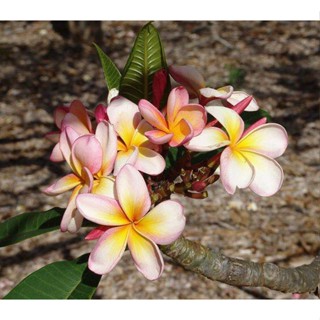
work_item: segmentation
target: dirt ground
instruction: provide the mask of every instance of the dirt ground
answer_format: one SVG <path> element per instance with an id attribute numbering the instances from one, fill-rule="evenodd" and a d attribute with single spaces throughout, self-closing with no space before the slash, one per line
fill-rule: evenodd
<path id="1" fill-rule="evenodd" d="M 286 267 L 309 263 L 320 248 L 320 145 L 320 117 L 319 113 L 320 91 L 320 54 L 319 22 L 155 22 L 162 38 L 168 63 L 182 65 L 190 64 L 196 66 L 204 75 L 210 87 L 218 87 L 227 83 L 237 74 L 236 89 L 244 89 L 257 99 L 261 107 L 269 111 L 274 121 L 283 125 L 289 133 L 289 146 L 285 154 L 278 161 L 284 168 L 285 178 L 282 189 L 272 198 L 261 198 L 245 189 L 230 197 L 218 182 L 210 188 L 207 200 L 180 199 L 186 206 L 187 225 L 183 235 L 206 245 L 220 248 L 225 254 L 239 258 L 273 262 Z M 106 90 L 100 63 L 91 42 L 80 42 L 73 39 L 65 40 L 53 30 L 51 24 L 44 22 L 0 22 L 0 221 L 27 211 L 45 210 L 55 206 L 65 207 L 69 195 L 49 197 L 41 193 L 42 188 L 67 172 L 66 166 L 48 162 L 52 144 L 44 138 L 44 134 L 53 129 L 53 111 L 55 107 L 78 98 L 89 108 L 93 108 L 100 102 L 106 102 Z M 290 294 L 284 294 L 261 288 L 237 288 L 213 281 L 186 271 L 165 257 L 165 272 L 159 280 L 152 282 L 145 279 L 135 268 L 129 255 L 125 255 L 115 269 L 103 278 L 94 298 L 113 299 L 232 299 L 290 298 Z M 54 232 L 0 249 L 0 298 L 30 273 L 49 263 L 64 259 L 71 259 L 90 251 L 95 243 L 83 241 L 84 231 L 77 236 Z M 144 22 L 102 22 L 103 40 L 99 45 L 106 51 L 119 67 L 123 68 L 137 32 Z"/>

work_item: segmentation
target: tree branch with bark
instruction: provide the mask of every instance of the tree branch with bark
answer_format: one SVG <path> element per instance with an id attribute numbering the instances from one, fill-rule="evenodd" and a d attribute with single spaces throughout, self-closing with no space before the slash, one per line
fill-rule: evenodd
<path id="1" fill-rule="evenodd" d="M 260 263 L 233 258 L 227 256 L 223 254 L 217 249 L 212 249 L 204 246 L 199 243 L 191 241 L 181 236 L 176 241 L 169 245 L 161 246 L 162 252 L 186 269 L 204 276 L 208 279 L 218 281 L 235 286 L 264 287 L 286 293 L 305 293 L 316 292 L 320 283 L 320 251 L 313 261 L 308 265 L 304 265 L 294 268 L 283 268 L 271 263 Z"/>

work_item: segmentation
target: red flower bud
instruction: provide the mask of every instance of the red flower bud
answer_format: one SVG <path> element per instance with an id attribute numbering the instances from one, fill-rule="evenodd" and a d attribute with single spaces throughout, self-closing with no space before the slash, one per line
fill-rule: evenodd
<path id="1" fill-rule="evenodd" d="M 199 192 L 201 192 L 207 187 L 207 183 L 204 181 L 196 181 L 192 183 L 192 190 Z"/>
<path id="2" fill-rule="evenodd" d="M 153 80 L 153 99 L 152 101 L 153 105 L 159 108 L 167 83 L 167 78 L 168 74 L 166 70 L 164 69 L 159 69 L 155 74 Z"/>

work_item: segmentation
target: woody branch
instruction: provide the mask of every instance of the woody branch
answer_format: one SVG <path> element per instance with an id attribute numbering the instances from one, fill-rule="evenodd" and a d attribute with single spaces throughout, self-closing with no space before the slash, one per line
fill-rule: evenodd
<path id="1" fill-rule="evenodd" d="M 304 265 L 294 268 L 283 268 L 271 263 L 259 263 L 228 257 L 224 255 L 216 249 L 211 249 L 200 244 L 189 240 L 181 236 L 176 241 L 169 245 L 161 246 L 161 250 L 184 268 L 202 275 L 210 279 L 222 282 L 230 285 L 237 286 L 264 287 L 286 293 L 300 293 L 315 292 L 320 282 L 320 252 L 309 265 Z"/>

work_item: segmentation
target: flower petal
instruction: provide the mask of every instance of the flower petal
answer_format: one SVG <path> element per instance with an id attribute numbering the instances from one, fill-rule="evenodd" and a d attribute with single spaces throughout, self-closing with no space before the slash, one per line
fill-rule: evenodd
<path id="1" fill-rule="evenodd" d="M 72 146 L 74 142 L 79 136 L 79 135 L 75 130 L 70 127 L 66 127 L 61 133 L 59 143 L 61 152 L 62 152 L 64 158 L 71 168 L 75 171 L 75 170 L 72 165 L 71 160 L 71 152 Z"/>
<path id="2" fill-rule="evenodd" d="M 65 160 L 62 152 L 60 148 L 60 143 L 58 142 L 54 147 L 50 156 L 50 160 L 54 162 L 60 162 Z"/>
<path id="3" fill-rule="evenodd" d="M 126 151 L 127 149 L 126 145 L 120 140 L 118 138 L 117 146 L 117 150 Z"/>
<path id="4" fill-rule="evenodd" d="M 87 220 L 91 221 L 100 225 L 111 226 L 118 226 L 125 225 L 130 223 L 126 216 L 123 212 L 118 202 L 114 199 L 110 198 L 106 196 L 94 194 L 79 194 L 76 200 L 77 207 L 80 212 Z"/>
<path id="5" fill-rule="evenodd" d="M 102 177 L 99 179 L 94 181 L 92 192 L 93 194 L 97 194 L 107 196 L 113 198 L 115 198 L 115 181 L 113 178 L 109 177 Z"/>
<path id="6" fill-rule="evenodd" d="M 234 106 L 249 96 L 250 96 L 249 94 L 243 91 L 234 91 L 231 96 L 227 99 L 227 103 L 228 102 Z M 254 97 L 246 108 L 245 111 L 256 111 L 260 108 L 259 107 Z"/>
<path id="7" fill-rule="evenodd" d="M 67 231 L 70 233 L 74 233 L 79 232 L 77 231 L 81 228 L 83 221 L 83 217 L 77 209 L 75 210 L 73 210 L 71 218 L 67 227 Z"/>
<path id="8" fill-rule="evenodd" d="M 102 160 L 101 173 L 103 176 L 107 176 L 112 172 L 117 154 L 117 150 L 118 142 L 116 133 L 113 128 L 113 126 L 105 121 L 101 121 L 97 126 L 95 134 L 96 139 L 100 142 L 102 149 Z"/>
<path id="9" fill-rule="evenodd" d="M 268 118 L 264 117 L 260 119 L 255 122 L 247 127 L 243 133 L 242 137 L 244 137 L 248 135 L 249 133 L 250 132 L 259 127 L 262 125 L 266 124 L 267 123 L 267 119 Z"/>
<path id="10" fill-rule="evenodd" d="M 187 90 L 183 87 L 182 86 L 172 89 L 169 95 L 167 103 L 167 120 L 170 128 L 170 125 L 174 124 L 175 120 L 175 118 L 177 114 L 181 108 L 189 103 L 189 96 Z"/>
<path id="11" fill-rule="evenodd" d="M 168 142 L 172 139 L 173 135 L 173 133 L 168 133 L 158 130 L 150 130 L 152 131 L 147 131 L 145 134 L 152 143 L 157 144 L 164 144 Z"/>
<path id="12" fill-rule="evenodd" d="M 67 127 L 70 127 L 74 130 L 80 135 L 87 134 L 91 133 L 85 125 L 73 114 L 69 112 L 70 113 L 67 113 L 63 120 L 61 129 L 63 130 Z"/>
<path id="13" fill-rule="evenodd" d="M 134 165 L 135 168 L 140 171 L 146 173 L 150 175 L 157 175 L 163 172 L 165 168 L 165 161 L 163 157 L 158 153 L 155 151 L 148 148 L 140 147 L 138 149 L 138 155 L 136 163 Z"/>
<path id="14" fill-rule="evenodd" d="M 238 150 L 245 150 L 254 152 L 262 154 L 272 158 L 278 157 L 282 155 L 286 149 L 288 144 L 288 136 L 286 131 L 281 125 L 273 123 L 269 123 L 260 126 L 255 129 L 251 131 L 238 142 L 237 147 Z"/>
<path id="15" fill-rule="evenodd" d="M 254 178 L 249 187 L 252 191 L 261 196 L 271 196 L 275 194 L 281 187 L 283 180 L 283 171 L 280 165 L 274 160 L 264 155 L 252 152 L 242 152 L 254 168 Z"/>
<path id="16" fill-rule="evenodd" d="M 124 166 L 120 171 L 116 178 L 116 193 L 120 204 L 122 209 L 130 221 L 137 221 L 143 217 L 147 213 L 151 206 L 151 202 L 148 190 L 145 182 L 140 172 L 130 164 Z"/>
<path id="17" fill-rule="evenodd" d="M 205 152 L 217 149 L 227 145 L 230 143 L 229 138 L 226 133 L 222 130 L 218 128 L 214 127 L 209 127 L 211 128 L 205 128 L 200 135 L 194 137 L 188 142 L 184 145 L 186 148 L 192 151 L 201 152 Z"/>
<path id="18" fill-rule="evenodd" d="M 116 176 L 125 164 L 130 164 L 135 165 L 138 155 L 138 148 L 136 147 L 131 147 L 129 150 L 125 151 L 119 151 L 117 155 L 115 163 L 114 170 L 113 174 Z"/>
<path id="19" fill-rule="evenodd" d="M 110 89 L 108 94 L 107 101 L 108 105 L 110 105 L 111 101 L 119 95 L 119 90 L 117 88 L 114 88 Z"/>
<path id="20" fill-rule="evenodd" d="M 188 142 L 193 136 L 193 130 L 191 126 L 187 120 L 183 119 L 181 119 L 179 123 L 173 128 L 171 129 L 173 134 L 173 136 L 169 144 L 172 147 L 176 147 L 183 144 Z"/>
<path id="21" fill-rule="evenodd" d="M 61 130 L 64 130 L 66 127 L 70 127 L 74 130 L 80 135 L 87 134 L 92 132 L 92 127 L 87 111 L 83 105 L 80 100 L 76 100 L 71 103 L 71 104 L 68 112 L 63 119 L 61 123 Z"/>
<path id="22" fill-rule="evenodd" d="M 94 248 L 89 257 L 88 266 L 90 270 L 98 274 L 105 274 L 111 271 L 115 266 L 121 258 L 123 254 L 127 244 L 128 234 L 130 230 L 130 226 L 124 226 L 120 227 L 116 227 L 108 229 L 100 238 Z"/>
<path id="23" fill-rule="evenodd" d="M 220 164 L 220 173 L 221 181 L 224 187 L 229 194 L 234 194 L 236 190 L 236 187 L 241 188 L 245 188 L 249 186 L 252 181 L 254 177 L 254 170 L 252 165 L 241 153 L 231 149 L 232 148 L 228 147 L 221 153 Z"/>
<path id="24" fill-rule="evenodd" d="M 139 112 L 138 106 L 129 100 L 123 97 L 119 96 L 112 100 L 110 104 L 107 109 L 107 114 L 109 118 L 110 123 L 114 126 L 114 128 L 119 135 L 127 146 L 129 147 L 131 143 L 131 140 L 138 125 L 141 120 L 141 116 Z"/>
<path id="25" fill-rule="evenodd" d="M 200 89 L 200 94 L 204 97 L 209 100 L 212 99 L 225 99 L 229 98 L 232 94 L 233 90 L 233 87 L 231 86 L 225 86 L 217 89 L 209 88 L 208 87 Z"/>
<path id="26" fill-rule="evenodd" d="M 83 218 L 79 211 L 77 210 L 76 203 L 76 198 L 79 193 L 83 187 L 82 185 L 78 185 L 73 191 L 68 203 L 67 207 L 62 218 L 62 220 L 60 226 L 61 231 L 64 232 L 68 231 L 72 233 L 76 232 L 80 228 L 82 224 Z"/>
<path id="27" fill-rule="evenodd" d="M 69 109 L 69 113 L 72 114 L 74 114 L 81 123 L 85 126 L 86 129 L 87 130 L 83 132 L 86 133 L 92 132 L 92 128 L 90 119 L 88 115 L 88 113 L 86 109 L 80 100 L 74 100 L 71 104 Z"/>
<path id="28" fill-rule="evenodd" d="M 207 108 L 207 107 L 211 106 L 218 107 L 222 107 L 224 106 L 223 101 L 224 100 L 217 99 L 216 100 L 212 100 L 206 104 L 206 110 Z"/>
<path id="29" fill-rule="evenodd" d="M 153 241 L 158 244 L 165 245 L 171 243 L 177 239 L 181 234 L 185 226 L 184 208 L 179 202 L 171 200 L 166 201 L 162 202 L 155 207 L 138 222 L 135 226 L 137 230 L 147 238 Z"/>
<path id="30" fill-rule="evenodd" d="M 107 122 L 108 118 L 106 113 L 106 109 L 107 107 L 102 104 L 98 104 L 95 109 L 94 111 L 95 119 L 98 124 L 103 121 L 106 120 Z"/>
<path id="31" fill-rule="evenodd" d="M 53 184 L 48 187 L 44 190 L 45 193 L 49 195 L 57 195 L 63 193 L 72 189 L 77 186 L 81 183 L 81 180 L 76 175 L 72 174 L 69 174 L 61 178 Z"/>
<path id="32" fill-rule="evenodd" d="M 54 121 L 56 125 L 60 130 L 62 123 L 62 122 L 65 116 L 69 111 L 69 107 L 65 106 L 58 106 L 54 111 Z"/>
<path id="33" fill-rule="evenodd" d="M 154 144 L 149 141 L 148 137 L 146 137 L 145 132 L 152 130 L 152 126 L 147 122 L 145 120 L 141 120 L 135 131 L 133 138 L 132 136 L 131 146 L 141 147 L 145 147 L 150 149 L 154 149 L 155 148 Z"/>
<path id="34" fill-rule="evenodd" d="M 239 102 L 235 105 L 234 106 L 230 104 L 230 103 L 225 100 L 223 100 L 223 104 L 226 105 L 224 106 L 231 109 L 237 113 L 240 114 L 246 109 L 253 99 L 253 97 L 251 96 L 249 96 Z"/>
<path id="35" fill-rule="evenodd" d="M 199 135 L 201 133 L 205 126 L 207 121 L 207 117 L 206 112 L 204 107 L 198 104 L 190 104 L 181 108 L 177 115 L 175 119 L 175 123 L 177 123 L 182 119 L 184 119 L 188 121 L 192 128 L 195 136 Z"/>
<path id="36" fill-rule="evenodd" d="M 244 123 L 240 116 L 234 111 L 231 109 L 223 107 L 210 106 L 206 108 L 207 112 L 211 114 L 213 116 L 223 125 L 227 132 L 229 136 L 231 143 L 236 143 L 240 138 L 244 130 Z"/>
<path id="37" fill-rule="evenodd" d="M 197 97 L 198 95 L 199 89 L 204 88 L 205 86 L 205 81 L 203 77 L 194 67 L 190 66 L 175 66 L 171 65 L 169 68 L 169 72 L 170 74 L 173 78 L 175 80 L 187 89 L 189 93 L 192 97 Z"/>
<path id="38" fill-rule="evenodd" d="M 92 230 L 86 235 L 85 240 L 95 240 L 101 237 L 109 228 L 110 227 L 104 226 L 100 226 Z"/>
<path id="39" fill-rule="evenodd" d="M 84 167 L 82 168 L 81 177 L 85 188 L 86 186 L 87 190 L 84 192 L 91 192 L 93 186 L 94 178 L 92 174 L 89 170 L 88 168 Z"/>
<path id="40" fill-rule="evenodd" d="M 80 176 L 82 172 L 82 168 L 87 167 L 92 174 L 97 173 L 101 169 L 102 163 L 102 148 L 100 142 L 92 135 L 83 135 L 76 140 L 73 145 L 71 155 L 73 167 Z"/>
<path id="41" fill-rule="evenodd" d="M 132 228 L 129 234 L 128 239 L 128 247 L 137 268 L 146 278 L 150 280 L 154 280 L 160 277 L 162 273 L 164 268 L 164 264 L 162 256 L 160 251 L 156 244 L 154 244 L 152 240 L 147 239 L 140 234 L 133 228 Z"/>
<path id="42" fill-rule="evenodd" d="M 154 106 L 148 101 L 142 98 L 139 102 L 139 109 L 141 114 L 146 121 L 154 127 L 160 130 L 168 133 L 168 126 L 166 121 L 162 113 Z"/>

